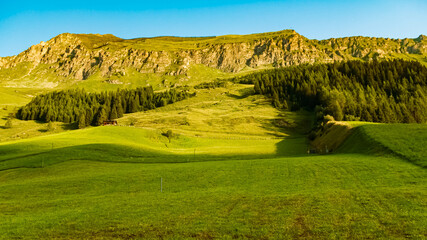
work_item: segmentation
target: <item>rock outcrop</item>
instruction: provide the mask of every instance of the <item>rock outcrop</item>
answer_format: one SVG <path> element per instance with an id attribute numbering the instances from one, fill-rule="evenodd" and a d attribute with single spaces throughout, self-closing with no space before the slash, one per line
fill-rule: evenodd
<path id="1" fill-rule="evenodd" d="M 198 38 L 176 38 L 172 37 L 146 38 L 126 40 L 118 38 L 112 35 L 74 34 L 65 33 L 57 36 L 50 40 L 33 46 L 16 56 L 0 58 L 0 69 L 15 68 L 19 63 L 30 62 L 34 65 L 45 64 L 61 77 L 83 80 L 98 71 L 105 77 L 118 73 L 125 73 L 126 68 L 133 68 L 140 73 L 160 73 L 172 75 L 185 74 L 191 64 L 201 64 L 227 72 L 238 72 L 246 67 L 254 68 L 266 65 L 278 67 L 318 62 L 329 62 L 352 59 L 363 59 L 384 58 L 391 57 L 395 54 L 427 54 L 427 37 L 422 35 L 415 39 L 394 39 L 359 37 L 352 37 L 322 40 L 310 40 L 292 30 L 285 30 L 280 32 L 238 36 L 229 36 Z"/>

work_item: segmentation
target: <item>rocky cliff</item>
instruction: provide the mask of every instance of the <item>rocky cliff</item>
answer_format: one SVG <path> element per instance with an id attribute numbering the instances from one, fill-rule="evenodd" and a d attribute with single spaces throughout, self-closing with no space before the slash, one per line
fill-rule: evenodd
<path id="1" fill-rule="evenodd" d="M 22 63 L 30 63 L 34 66 L 44 64 L 58 76 L 73 79 L 82 80 L 99 71 L 104 78 L 116 73 L 124 73 L 126 68 L 133 68 L 140 73 L 160 73 L 172 75 L 185 74 L 191 64 L 201 64 L 227 72 L 238 72 L 246 67 L 254 68 L 266 65 L 276 67 L 295 65 L 305 63 L 328 62 L 352 59 L 358 59 L 367 60 L 375 58 L 406 57 L 424 60 L 427 53 L 427 37 L 422 35 L 415 39 L 392 39 L 361 37 L 352 37 L 324 40 L 320 41 L 308 39 L 292 30 L 286 30 L 278 32 L 236 36 L 232 35 L 216 37 L 196 38 L 162 37 L 125 40 L 112 35 L 86 34 L 72 34 L 66 33 L 59 35 L 48 41 L 33 46 L 16 56 L 0 58 L 0 70 L 12 69 Z"/>

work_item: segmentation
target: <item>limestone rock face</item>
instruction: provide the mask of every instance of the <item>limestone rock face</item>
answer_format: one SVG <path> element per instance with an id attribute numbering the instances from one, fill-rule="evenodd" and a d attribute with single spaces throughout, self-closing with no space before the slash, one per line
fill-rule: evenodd
<path id="1" fill-rule="evenodd" d="M 48 41 L 33 46 L 16 56 L 0 58 L 0 69 L 13 68 L 23 62 L 30 62 L 34 65 L 46 64 L 59 76 L 82 80 L 99 71 L 104 78 L 116 73 L 124 73 L 127 68 L 132 68 L 141 73 L 159 73 L 171 75 L 185 74 L 191 64 L 201 64 L 227 72 L 238 72 L 246 67 L 256 67 L 268 65 L 279 67 L 318 62 L 329 62 L 352 59 L 360 59 L 367 60 L 375 58 L 383 58 L 395 53 L 402 54 L 427 54 L 427 37 L 422 35 L 415 39 L 394 39 L 355 37 L 321 40 L 310 40 L 291 30 L 285 30 L 280 32 L 242 36 L 226 36 L 193 40 L 189 38 L 175 38 L 171 37 L 166 40 L 161 38 L 138 39 L 126 40 L 110 35 L 61 34 Z"/>

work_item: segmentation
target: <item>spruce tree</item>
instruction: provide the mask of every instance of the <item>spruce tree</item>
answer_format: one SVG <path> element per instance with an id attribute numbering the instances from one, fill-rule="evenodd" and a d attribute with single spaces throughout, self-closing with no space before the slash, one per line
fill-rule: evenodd
<path id="1" fill-rule="evenodd" d="M 104 108 L 105 107 L 100 107 L 100 109 L 98 113 L 96 121 L 96 125 L 99 126 L 103 125 L 104 121 L 108 120 L 107 119 L 107 114 Z"/>
<path id="2" fill-rule="evenodd" d="M 84 113 L 83 113 L 81 114 L 80 115 L 78 121 L 78 128 L 81 129 L 85 128 L 86 126 L 86 118 Z"/>
<path id="3" fill-rule="evenodd" d="M 123 117 L 124 113 L 123 106 L 120 100 L 121 99 L 119 99 L 116 110 L 117 112 L 117 116 L 118 118 Z"/>
<path id="4" fill-rule="evenodd" d="M 116 111 L 116 107 L 117 106 L 113 105 L 112 110 L 111 108 L 109 119 L 111 120 L 116 119 L 118 118 L 117 109 Z"/>

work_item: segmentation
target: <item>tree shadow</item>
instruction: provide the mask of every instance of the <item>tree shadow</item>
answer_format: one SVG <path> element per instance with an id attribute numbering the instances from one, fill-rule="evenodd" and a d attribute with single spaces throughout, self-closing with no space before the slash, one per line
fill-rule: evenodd
<path id="1" fill-rule="evenodd" d="M 284 138 L 280 142 L 276 143 L 276 156 L 293 156 L 306 154 L 309 146 L 309 142 L 307 136 L 312 127 L 312 123 L 311 116 L 305 113 L 293 113 L 293 117 L 286 116 L 286 112 L 280 112 L 276 118 L 268 120 L 262 124 L 262 127 L 267 130 L 270 131 L 272 136 Z M 274 132 L 278 132 L 277 134 Z"/>
<path id="2" fill-rule="evenodd" d="M 301 136 L 292 136 L 286 137 L 281 141 L 277 143 L 276 144 L 276 155 L 282 157 L 300 156 L 303 155 L 307 154 L 308 142 L 307 136 L 303 136 L 299 135 Z"/>
<path id="3" fill-rule="evenodd" d="M 227 93 L 227 96 L 236 99 L 242 99 L 246 98 L 255 94 L 253 87 L 246 87 L 248 88 L 243 88 L 238 90 L 238 94 Z"/>
<path id="4" fill-rule="evenodd" d="M 78 129 L 78 125 L 76 121 L 75 123 L 63 123 L 61 124 L 61 128 L 64 130 L 74 130 Z"/>

